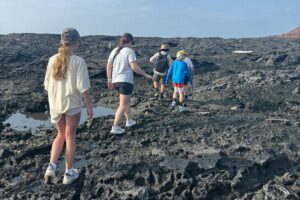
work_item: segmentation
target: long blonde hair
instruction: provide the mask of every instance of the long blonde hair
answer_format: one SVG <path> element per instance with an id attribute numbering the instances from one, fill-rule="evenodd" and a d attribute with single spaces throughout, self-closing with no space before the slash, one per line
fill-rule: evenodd
<path id="1" fill-rule="evenodd" d="M 53 68 L 52 75 L 54 79 L 58 80 L 62 79 L 66 79 L 66 74 L 68 69 L 69 59 L 69 58 L 71 54 L 71 46 L 75 44 L 77 42 L 73 42 L 75 43 L 62 44 L 58 50 L 58 54 L 55 59 L 53 66 Z"/>

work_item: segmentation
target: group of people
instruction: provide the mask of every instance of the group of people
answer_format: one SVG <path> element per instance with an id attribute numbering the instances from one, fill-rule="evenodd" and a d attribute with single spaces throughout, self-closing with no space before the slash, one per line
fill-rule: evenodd
<path id="1" fill-rule="evenodd" d="M 93 119 L 93 112 L 89 92 L 90 85 L 87 67 L 84 59 L 74 54 L 79 47 L 80 43 L 80 36 L 77 30 L 73 28 L 66 28 L 61 35 L 61 44 L 57 53 L 49 59 L 44 82 L 45 89 L 48 93 L 51 122 L 56 124 L 57 134 L 53 142 L 51 151 L 49 164 L 44 175 L 45 183 L 51 183 L 55 182 L 55 174 L 58 160 L 63 148 L 65 142 L 65 171 L 63 180 L 63 184 L 69 184 L 79 177 L 79 171 L 73 167 L 75 152 L 75 134 L 79 123 L 82 107 L 86 107 L 88 119 Z M 133 89 L 133 72 L 134 72 L 154 82 L 155 96 L 162 100 L 167 85 L 171 76 L 174 89 L 173 100 L 171 106 L 173 109 L 177 104 L 177 97 L 179 94 L 179 111 L 183 111 L 184 95 L 188 81 L 192 87 L 192 74 L 194 70 L 191 60 L 187 56 L 186 52 L 183 50 L 177 52 L 175 61 L 174 62 L 169 54 L 169 46 L 166 44 L 162 44 L 158 52 L 153 55 L 150 60 L 154 65 L 153 76 L 148 74 L 138 66 L 134 50 L 131 48 L 134 43 L 134 37 L 129 33 L 124 33 L 120 40 L 117 47 L 113 49 L 109 56 L 106 68 L 107 76 L 107 85 L 110 90 L 115 89 L 119 94 L 119 105 L 116 111 L 114 121 L 110 133 L 120 135 L 126 131 L 119 126 L 124 115 L 126 120 L 125 127 L 132 127 L 137 123 L 132 118 L 130 104 L 130 100 Z"/>
<path id="2" fill-rule="evenodd" d="M 192 75 L 194 71 L 194 67 L 192 62 L 185 51 L 181 50 L 176 53 L 176 59 L 173 63 L 172 57 L 168 54 L 169 48 L 168 44 L 162 43 L 159 52 L 155 53 L 150 59 L 150 62 L 154 64 L 153 77 L 155 92 L 155 97 L 159 97 L 162 101 L 165 90 L 167 84 L 171 76 L 174 90 L 173 95 L 173 100 L 171 106 L 172 109 L 174 109 L 177 103 L 177 97 L 179 93 L 179 110 L 181 113 L 184 109 L 184 99 L 188 97 L 188 89 L 193 86 L 192 79 Z"/>

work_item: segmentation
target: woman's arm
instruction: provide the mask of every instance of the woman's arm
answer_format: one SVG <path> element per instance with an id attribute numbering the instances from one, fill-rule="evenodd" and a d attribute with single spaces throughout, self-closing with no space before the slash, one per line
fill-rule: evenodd
<path id="1" fill-rule="evenodd" d="M 152 76 L 146 73 L 145 72 L 145 71 L 141 69 L 138 65 L 136 61 L 132 62 L 131 61 L 130 65 L 133 71 L 140 75 L 145 77 L 146 78 L 152 79 Z"/>
<path id="2" fill-rule="evenodd" d="M 113 89 L 112 78 L 112 64 L 108 63 L 106 68 L 107 80 L 107 85 L 109 89 Z"/>
<path id="3" fill-rule="evenodd" d="M 87 113 L 88 119 L 92 119 L 93 117 L 93 113 L 92 106 L 90 98 L 89 92 L 88 90 L 82 93 L 84 104 L 87 110 Z"/>

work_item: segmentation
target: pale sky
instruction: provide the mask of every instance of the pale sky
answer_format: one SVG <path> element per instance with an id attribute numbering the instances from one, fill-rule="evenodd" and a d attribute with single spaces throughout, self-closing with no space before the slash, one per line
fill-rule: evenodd
<path id="1" fill-rule="evenodd" d="M 152 36 L 163 37 L 221 37 L 225 38 L 258 37 L 284 33 L 300 26 L 300 0 L 180 0 L 78 0 L 0 0 L 0 34 L 17 33 L 51 33 L 60 34 L 65 27 L 73 27 L 77 29 L 82 36 L 89 35 L 121 35 L 125 32 L 129 32 L 136 36 L 143 36 L 148 37 Z"/>

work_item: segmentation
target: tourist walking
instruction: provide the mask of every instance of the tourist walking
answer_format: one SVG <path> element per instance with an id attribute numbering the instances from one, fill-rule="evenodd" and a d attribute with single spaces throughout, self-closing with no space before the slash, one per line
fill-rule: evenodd
<path id="1" fill-rule="evenodd" d="M 176 59 L 173 63 L 168 71 L 165 84 L 167 85 L 169 79 L 172 75 L 172 81 L 174 89 L 173 96 L 173 100 L 171 104 L 171 108 L 174 109 L 177 103 L 177 97 L 179 94 L 179 110 L 180 112 L 184 111 L 184 80 L 186 75 L 189 81 L 193 86 L 190 70 L 187 64 L 183 61 L 185 57 L 184 53 L 182 51 L 178 51 L 176 54 Z"/>
<path id="2" fill-rule="evenodd" d="M 119 126 L 124 115 L 126 119 L 125 127 L 130 127 L 136 124 L 136 121 L 132 120 L 130 104 L 131 95 L 133 91 L 133 72 L 137 72 L 136 73 L 152 80 L 152 76 L 144 72 L 138 65 L 136 61 L 136 56 L 134 50 L 131 48 L 134 44 L 134 40 L 133 36 L 129 33 L 124 33 L 119 42 L 118 47 L 112 50 L 109 56 L 106 71 L 107 69 L 107 84 L 109 89 L 116 89 L 119 94 L 119 105 L 116 111 L 115 116 L 114 122 L 112 128 L 110 132 L 113 134 L 121 134 L 126 131 Z"/>
<path id="3" fill-rule="evenodd" d="M 50 162 L 46 170 L 44 177 L 46 183 L 53 183 L 55 178 L 55 173 L 58 160 L 65 142 L 65 172 L 63 180 L 63 184 L 69 184 L 79 177 L 79 170 L 73 168 L 75 149 L 75 135 L 80 120 L 81 110 L 84 104 L 86 106 L 88 119 L 92 119 L 93 115 L 92 107 L 89 94 L 89 90 L 90 86 L 87 66 L 84 59 L 75 55 L 80 43 L 80 37 L 78 31 L 72 28 L 66 28 L 61 35 L 61 45 L 57 53 L 49 59 L 44 84 L 45 88 L 48 93 L 48 98 L 50 109 L 51 122 L 56 124 L 57 134 L 53 142 L 51 151 Z"/>
<path id="4" fill-rule="evenodd" d="M 154 71 L 153 78 L 153 83 L 155 91 L 155 96 L 157 99 L 158 95 L 161 101 L 163 98 L 163 94 L 165 90 L 165 81 L 167 72 L 169 68 L 172 64 L 172 59 L 168 53 L 169 51 L 169 45 L 165 43 L 162 43 L 160 47 L 160 48 L 159 52 L 155 53 L 150 59 L 150 62 L 154 64 L 154 68 L 153 73 Z"/>
<path id="5" fill-rule="evenodd" d="M 191 78 L 193 79 L 194 71 L 194 66 L 191 59 L 190 58 L 187 52 L 183 50 L 181 50 L 185 57 L 183 61 L 187 64 L 190 70 L 191 74 Z M 189 95 L 187 94 L 189 94 L 189 90 L 192 90 L 193 88 L 189 81 L 188 77 L 186 76 L 185 75 L 184 86 L 185 84 L 184 91 L 184 95 L 185 99 L 187 99 Z"/>

